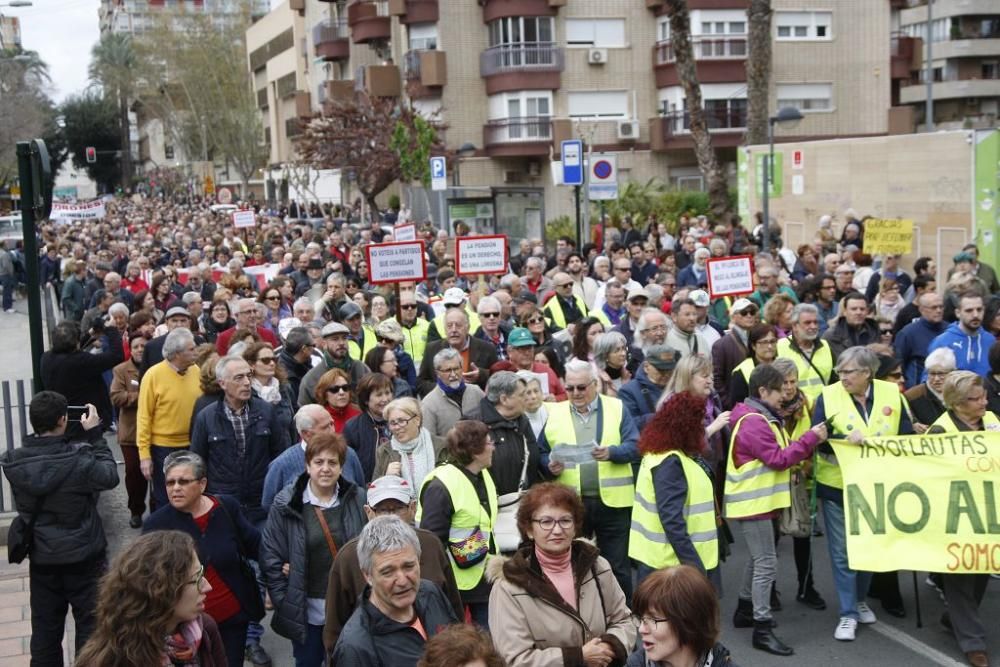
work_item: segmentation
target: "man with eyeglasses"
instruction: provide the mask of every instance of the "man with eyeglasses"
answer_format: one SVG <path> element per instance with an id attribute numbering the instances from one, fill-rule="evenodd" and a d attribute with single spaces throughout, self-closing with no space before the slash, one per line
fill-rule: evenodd
<path id="1" fill-rule="evenodd" d="M 637 446 L 638 432 L 634 421 L 626 415 L 622 402 L 616 398 L 598 395 L 596 372 L 592 364 L 575 358 L 566 364 L 566 387 L 570 401 L 550 405 L 548 419 L 539 441 L 542 468 L 555 476 L 556 481 L 575 489 L 581 495 L 586 510 L 582 536 L 594 536 L 602 555 L 608 560 L 628 600 L 631 596 L 632 580 L 628 551 L 629 533 L 634 492 L 632 464 L 639 461 Z M 578 451 L 582 448 L 590 448 L 585 452 Z"/>
<path id="2" fill-rule="evenodd" d="M 521 327 L 513 329 L 508 339 L 508 348 L 509 360 L 499 361 L 490 368 L 491 374 L 500 371 L 529 371 L 536 374 L 545 375 L 547 379 L 547 389 L 543 401 L 565 401 L 567 396 L 564 386 L 550 366 L 535 361 L 536 341 L 528 329 Z"/>
<path id="3" fill-rule="evenodd" d="M 575 283 L 573 279 L 567 272 L 557 272 L 552 278 L 555 291 L 555 295 L 549 300 L 544 309 L 545 314 L 555 327 L 559 329 L 566 329 L 588 315 L 588 310 L 582 298 L 576 295 L 573 290 Z"/>
<path id="4" fill-rule="evenodd" d="M 337 320 L 345 325 L 349 329 L 348 342 L 349 354 L 352 358 L 361 360 L 365 359 L 368 353 L 377 346 L 378 342 L 373 328 L 363 322 L 363 310 L 358 304 L 352 301 L 347 301 L 337 311 Z"/>
<path id="5" fill-rule="evenodd" d="M 819 311 L 813 304 L 804 303 L 796 305 L 793 309 L 791 318 L 792 326 L 792 335 L 778 341 L 777 348 L 777 356 L 787 358 L 795 363 L 798 373 L 798 387 L 810 401 L 815 401 L 822 391 L 823 387 L 837 381 L 833 368 L 834 364 L 834 355 L 828 342 L 819 338 Z"/>
<path id="6" fill-rule="evenodd" d="M 432 363 L 435 379 L 433 389 L 421 399 L 421 410 L 424 428 L 431 434 L 437 448 L 444 446 L 447 433 L 456 423 L 474 410 L 485 394 L 481 388 L 474 384 L 466 384 L 463 378 L 463 366 L 460 352 L 450 347 L 446 347 L 424 358 L 426 363 L 429 359 Z"/>
<path id="7" fill-rule="evenodd" d="M 501 305 L 498 299 L 492 296 L 484 296 L 478 302 L 477 311 L 481 324 L 473 336 L 494 346 L 499 360 L 504 360 L 508 358 L 507 347 L 507 335 L 510 329 L 503 323 Z"/>
<path id="8" fill-rule="evenodd" d="M 324 348 L 322 357 L 323 361 L 312 368 L 302 380 L 297 402 L 301 406 L 317 402 L 315 396 L 315 389 L 321 376 L 327 371 L 333 368 L 339 368 L 347 373 L 351 380 L 351 387 L 356 387 L 361 378 L 371 372 L 364 363 L 350 357 L 348 345 L 349 328 L 338 322 L 330 322 L 322 328 L 321 333 Z"/>
<path id="9" fill-rule="evenodd" d="M 628 259 L 623 257 L 614 259 L 612 266 L 612 278 L 624 287 L 626 294 L 631 294 L 633 290 L 637 290 L 643 287 L 631 277 L 631 263 Z M 607 286 L 607 283 L 600 287 L 594 301 L 593 310 L 600 310 L 604 304 L 606 299 L 605 295 Z"/>
<path id="10" fill-rule="evenodd" d="M 924 363 L 932 343 L 947 327 L 943 320 L 944 304 L 942 296 L 933 292 L 925 292 L 916 299 L 920 317 L 902 328 L 894 340 L 893 346 L 897 357 L 903 364 L 904 381 L 907 388 L 914 387 L 924 380 Z"/>
<path id="11" fill-rule="evenodd" d="M 343 628 L 356 608 L 357 603 L 367 584 L 358 557 L 358 537 L 343 545 L 338 551 L 330 571 L 326 600 L 326 612 L 323 639 L 326 650 L 332 659 L 332 653 Z M 414 491 L 402 477 L 387 475 L 374 480 L 367 486 L 367 503 L 364 510 L 370 521 L 381 516 L 396 516 L 408 525 L 413 526 L 416 507 Z M 414 528 L 420 543 L 420 578 L 437 585 L 447 597 L 453 608 L 457 618 L 464 618 L 464 609 L 450 562 L 440 539 L 432 532 L 418 528 Z"/>
<path id="12" fill-rule="evenodd" d="M 496 351 L 492 345 L 480 339 L 470 336 L 470 320 L 464 309 L 458 308 L 450 308 L 445 312 L 444 322 L 446 338 L 428 344 L 418 376 L 418 382 L 421 395 L 425 396 L 436 386 L 431 360 L 438 351 L 449 347 L 459 353 L 462 363 L 462 374 L 460 379 L 464 383 L 475 384 L 484 389 L 489 376 L 489 368 L 498 361 Z"/>
<path id="13" fill-rule="evenodd" d="M 219 354 L 223 356 L 227 354 L 231 338 L 237 329 L 254 329 L 262 340 L 269 343 L 276 349 L 281 346 L 274 333 L 269 329 L 260 325 L 262 318 L 261 308 L 254 298 L 242 298 L 238 300 L 235 314 L 236 324 L 232 327 L 220 333 L 216 341 L 216 347 Z"/>
<path id="14" fill-rule="evenodd" d="M 471 332 L 477 330 L 481 324 L 475 309 L 470 304 L 469 297 L 463 289 L 452 286 L 445 291 L 441 301 L 443 308 L 439 313 L 430 323 L 427 338 L 428 343 L 441 340 L 446 338 L 445 316 L 450 310 L 457 309 L 465 313 L 469 320 Z"/>
<path id="15" fill-rule="evenodd" d="M 625 307 L 625 291 L 623 286 L 615 279 L 611 279 L 604 287 L 606 301 L 600 308 L 592 310 L 590 314 L 595 317 L 604 324 L 606 332 L 622 323 L 622 318 L 626 316 L 627 310 Z"/>

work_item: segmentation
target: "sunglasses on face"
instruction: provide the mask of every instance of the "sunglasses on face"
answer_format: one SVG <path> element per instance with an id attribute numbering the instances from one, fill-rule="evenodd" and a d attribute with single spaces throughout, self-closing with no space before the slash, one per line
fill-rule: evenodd
<path id="1" fill-rule="evenodd" d="M 565 385 L 565 389 L 569 392 L 584 392 L 593 382 L 587 382 L 589 383 L 578 385 Z"/>
<path id="2" fill-rule="evenodd" d="M 327 388 L 326 393 L 334 394 L 341 393 L 349 393 L 350 389 L 349 385 L 335 385 Z"/>
<path id="3" fill-rule="evenodd" d="M 402 310 L 414 310 L 418 307 L 414 304 L 403 304 L 401 307 Z"/>
<path id="4" fill-rule="evenodd" d="M 539 324 L 544 322 L 544 318 L 535 317 L 537 318 L 532 318 L 525 321 L 525 323 L 530 325 L 533 324 Z"/>

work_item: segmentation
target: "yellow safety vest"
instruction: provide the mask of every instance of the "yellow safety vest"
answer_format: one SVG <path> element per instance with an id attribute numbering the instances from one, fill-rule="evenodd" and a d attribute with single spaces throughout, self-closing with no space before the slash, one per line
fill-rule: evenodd
<path id="1" fill-rule="evenodd" d="M 787 436 L 779 426 L 758 413 L 749 413 L 742 416 L 737 422 L 732 432 L 727 463 L 724 496 L 724 512 L 726 517 L 735 519 L 762 514 L 787 507 L 791 504 L 789 470 L 775 470 L 767 466 L 760 460 L 754 459 L 737 468 L 735 461 L 736 436 L 745 420 L 755 414 L 759 417 L 766 420 L 779 445 L 783 449 L 788 446 Z"/>
<path id="2" fill-rule="evenodd" d="M 350 339 L 348 341 L 349 356 L 353 359 L 363 362 L 366 355 L 377 346 L 377 338 L 373 328 L 366 324 L 362 326 L 363 340 L 364 345 L 362 349 L 355 340 Z"/>
<path id="3" fill-rule="evenodd" d="M 815 341 L 815 347 L 811 360 L 805 358 L 802 353 L 791 345 L 792 341 L 791 337 L 778 340 L 777 349 L 777 356 L 790 359 L 794 362 L 798 371 L 798 387 L 811 401 L 815 401 L 829 382 L 833 372 L 834 362 L 832 351 L 827 341 L 819 339 Z"/>
<path id="4" fill-rule="evenodd" d="M 681 564 L 674 549 L 667 539 L 657 510 L 656 495 L 652 474 L 654 468 L 669 456 L 677 456 L 681 462 L 688 488 L 683 511 L 688 535 L 706 570 L 714 569 L 718 564 L 718 540 L 714 492 L 711 480 L 700 465 L 681 451 L 675 450 L 656 454 L 647 454 L 643 456 L 637 479 L 632 512 L 628 556 L 652 568 L 657 569 Z"/>
<path id="5" fill-rule="evenodd" d="M 627 463 L 616 463 L 609 461 L 597 461 L 600 498 L 605 506 L 621 508 L 631 507 L 634 499 L 634 489 L 632 467 Z M 544 433 L 550 448 L 562 443 L 576 443 L 576 436 L 570 401 L 566 401 L 548 405 L 548 419 L 544 428 Z M 598 444 L 602 446 L 613 446 L 621 444 L 620 429 L 623 417 L 623 405 L 619 399 L 599 395 L 599 407 L 602 426 Z M 555 481 L 575 489 L 580 494 L 580 473 L 576 464 L 567 464 Z"/>
<path id="6" fill-rule="evenodd" d="M 546 305 L 545 309 L 553 325 L 561 329 L 565 329 L 567 325 L 565 314 L 558 296 L 553 296 Z M 588 317 L 588 310 L 582 299 L 578 296 L 574 295 L 574 300 L 578 309 L 582 313 L 582 317 Z M 599 320 L 601 316 L 597 316 Z"/>
<path id="7" fill-rule="evenodd" d="M 733 370 L 733 374 L 741 373 L 745 379 L 749 389 L 750 376 L 756 365 L 755 361 L 752 357 L 748 357 L 743 361 Z"/>
<path id="8" fill-rule="evenodd" d="M 496 488 L 488 470 L 483 470 L 483 476 L 487 491 L 489 509 L 488 513 L 482 506 L 475 488 L 464 472 L 453 464 L 446 464 L 434 468 L 425 478 L 421 486 L 420 498 L 423 490 L 432 479 L 439 479 L 445 486 L 451 498 L 454 511 L 449 532 L 449 540 L 452 544 L 461 542 L 475 533 L 477 529 L 481 530 L 489 546 L 489 553 L 497 554 L 492 535 L 493 522 L 498 512 Z M 475 565 L 467 568 L 458 567 L 449 549 L 446 549 L 449 557 L 459 590 L 471 590 L 478 585 L 485 571 L 487 558 Z M 416 521 L 419 527 L 422 515 L 422 502 L 417 506 Z"/>
<path id="9" fill-rule="evenodd" d="M 942 428 L 947 432 L 958 432 L 960 430 L 948 412 L 944 412 L 931 426 L 937 426 Z M 1000 430 L 1000 420 L 992 411 L 986 411 L 982 419 L 984 428 L 988 430 Z"/>
<path id="10" fill-rule="evenodd" d="M 435 317 L 432 323 L 440 339 L 447 339 L 444 320 L 448 307 L 445 310 Z M 481 324 L 479 319 L 477 313 L 466 305 L 464 309 L 469 318 L 469 329 L 470 335 L 477 331 Z"/>
<path id="11" fill-rule="evenodd" d="M 872 380 L 874 395 L 872 409 L 867 424 L 860 413 L 856 402 L 844 388 L 841 382 L 825 387 L 822 392 L 825 412 L 830 433 L 845 438 L 852 432 L 859 430 L 865 435 L 876 436 L 898 435 L 899 423 L 904 407 L 897 384 L 879 380 Z M 818 451 L 815 479 L 828 487 L 843 489 L 842 473 L 835 455 Z"/>
<path id="12" fill-rule="evenodd" d="M 427 335 L 430 327 L 430 323 L 422 317 L 418 317 L 412 327 L 408 328 L 400 323 L 403 336 L 402 344 L 405 351 L 413 358 L 416 368 L 419 369 L 427 343 Z"/>

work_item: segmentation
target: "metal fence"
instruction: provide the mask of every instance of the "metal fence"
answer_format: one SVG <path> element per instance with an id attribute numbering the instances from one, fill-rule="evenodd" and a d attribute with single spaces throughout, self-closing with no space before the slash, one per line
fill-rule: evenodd
<path id="1" fill-rule="evenodd" d="M 5 380 L 0 383 L 0 409 L 3 413 L 4 437 L 2 451 L 7 452 L 19 446 L 29 431 L 28 408 L 30 397 L 35 394 L 32 380 L 19 379 L 17 380 Z M 5 476 L 0 476 L 3 480 L 0 484 L 0 514 L 14 511 L 12 492 Z"/>

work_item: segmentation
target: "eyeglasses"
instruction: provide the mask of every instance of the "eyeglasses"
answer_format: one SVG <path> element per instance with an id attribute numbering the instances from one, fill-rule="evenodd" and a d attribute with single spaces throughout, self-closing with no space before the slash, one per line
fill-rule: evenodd
<path id="1" fill-rule="evenodd" d="M 388 424 L 389 428 L 405 427 L 407 424 L 415 418 L 415 415 L 404 419 L 398 419 L 389 421 Z"/>
<path id="2" fill-rule="evenodd" d="M 738 315 L 743 316 L 749 316 L 756 317 L 758 314 L 758 310 L 754 309 L 747 309 L 737 313 Z"/>
<path id="3" fill-rule="evenodd" d="M 586 390 L 590 386 L 595 382 L 593 380 L 585 384 L 579 385 L 565 385 L 565 389 L 569 392 L 582 392 Z"/>
<path id="4" fill-rule="evenodd" d="M 890 373 L 885 376 L 889 378 L 896 380 L 902 379 L 903 375 L 904 374 L 900 371 Z"/>
<path id="5" fill-rule="evenodd" d="M 270 357 L 257 358 L 257 363 L 268 364 L 268 365 L 276 363 L 276 358 L 272 356 Z"/>
<path id="6" fill-rule="evenodd" d="M 572 287 L 573 283 L 571 281 L 570 283 L 566 283 L 558 285 L 555 286 L 558 288 L 568 288 Z"/>
<path id="7" fill-rule="evenodd" d="M 951 371 L 929 371 L 928 374 L 929 377 L 943 378 L 948 376 Z"/>
<path id="8" fill-rule="evenodd" d="M 892 335 L 893 331 L 892 329 L 880 329 L 879 333 L 884 336 L 887 335 Z"/>
<path id="9" fill-rule="evenodd" d="M 460 375 L 462 372 L 462 368 L 460 365 L 459 367 L 447 368 L 438 368 L 437 371 L 439 374 L 447 376 L 450 375 Z"/>
<path id="10" fill-rule="evenodd" d="M 631 271 L 630 267 L 615 267 L 614 270 L 617 271 L 625 272 L 629 272 Z"/>
<path id="11" fill-rule="evenodd" d="M 537 324 L 544 323 L 544 319 L 540 317 L 537 317 L 526 320 L 525 323 L 530 325 L 533 324 Z"/>
<path id="12" fill-rule="evenodd" d="M 483 318 L 499 318 L 501 313 L 497 312 L 489 312 L 487 313 L 479 313 L 479 317 L 482 319 Z"/>
<path id="13" fill-rule="evenodd" d="M 557 524 L 562 531 L 567 531 L 575 525 L 573 517 L 566 516 L 558 519 L 555 519 L 551 517 L 543 517 L 540 519 L 532 519 L 532 522 L 538 524 L 544 531 L 551 532 Z"/>
<path id="14" fill-rule="evenodd" d="M 199 481 L 201 480 L 196 479 L 180 478 L 175 479 L 169 479 L 165 480 L 165 486 L 169 488 L 170 487 L 176 486 L 184 488 L 195 482 Z"/>
<path id="15" fill-rule="evenodd" d="M 639 627 L 644 626 L 655 630 L 660 622 L 667 622 L 670 620 L 666 618 L 657 618 L 645 615 L 639 618 Z"/>
<path id="16" fill-rule="evenodd" d="M 350 393 L 350 386 L 346 384 L 344 385 L 335 385 L 331 386 L 326 389 L 326 393 L 336 394 L 339 393 Z"/>
<path id="17" fill-rule="evenodd" d="M 278 301 L 280 300 L 280 296 L 269 296 L 264 298 L 267 301 Z"/>
<path id="18" fill-rule="evenodd" d="M 205 580 L 205 566 L 201 565 L 194 579 L 185 583 L 185 585 L 193 585 L 197 587 L 200 592 L 202 589 L 202 584 Z"/>

